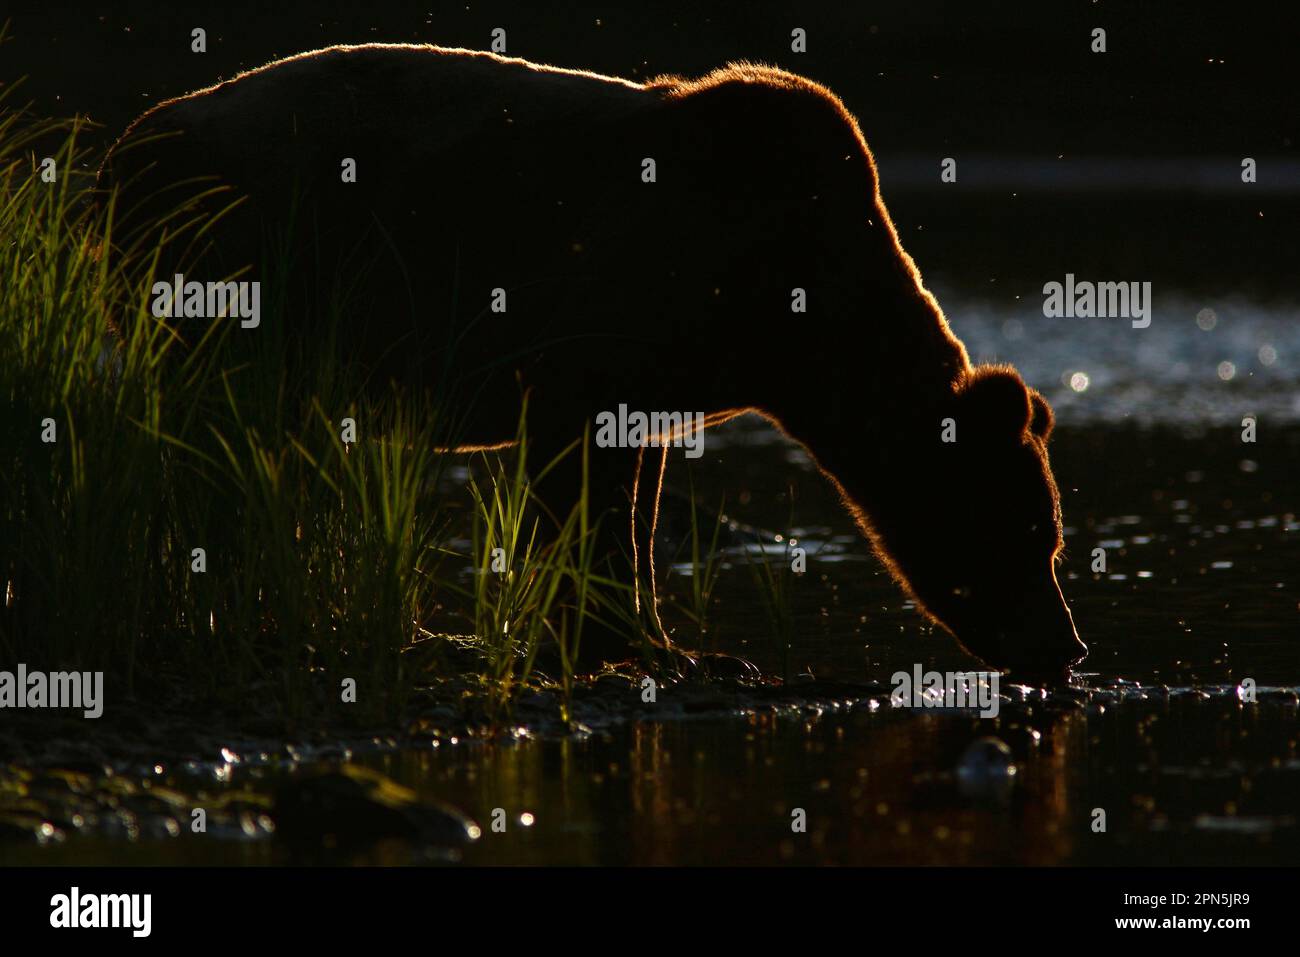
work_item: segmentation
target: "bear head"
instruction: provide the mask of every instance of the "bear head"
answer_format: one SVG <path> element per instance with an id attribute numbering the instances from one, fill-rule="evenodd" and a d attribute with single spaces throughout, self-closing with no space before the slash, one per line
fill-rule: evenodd
<path id="1" fill-rule="evenodd" d="M 1028 681 L 1061 680 L 1086 653 L 1054 574 L 1063 548 L 1058 494 L 1046 451 L 1054 420 L 1047 402 L 1009 367 L 983 366 L 965 372 L 935 415 L 917 429 L 920 434 L 907 450 L 913 468 L 898 468 L 889 503 L 879 510 L 885 523 L 871 522 L 873 535 L 893 573 L 926 614 L 952 634 L 965 649 L 989 665 Z"/>

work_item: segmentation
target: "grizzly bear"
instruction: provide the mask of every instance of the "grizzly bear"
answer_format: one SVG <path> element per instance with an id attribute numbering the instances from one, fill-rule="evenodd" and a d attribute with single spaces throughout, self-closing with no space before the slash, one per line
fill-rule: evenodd
<path id="1" fill-rule="evenodd" d="M 528 390 L 534 461 L 546 462 L 612 409 L 703 413 L 710 425 L 748 411 L 761 414 L 806 448 L 874 549 L 919 608 L 987 664 L 1030 678 L 1060 678 L 1085 654 L 1053 571 L 1062 546 L 1059 501 L 1046 450 L 1053 417 L 1045 400 L 1008 367 L 974 367 L 903 248 L 879 192 L 875 163 L 854 118 L 827 88 L 779 69 L 739 62 L 695 81 L 668 76 L 641 83 L 471 51 L 410 44 L 330 47 L 280 60 L 151 109 L 128 128 L 101 169 L 101 187 L 118 189 L 119 237 L 154 228 L 181 234 L 186 216 L 167 216 L 183 202 L 222 214 L 201 234 L 168 245 L 159 274 L 169 279 L 187 249 L 186 279 L 259 278 L 270 246 L 293 255 L 288 308 L 237 335 L 257 335 L 278 320 L 309 342 L 321 320 L 323 299 L 345 290 L 348 304 L 345 354 L 381 385 L 440 390 L 468 413 L 464 445 L 498 443 L 513 437 L 522 388 Z M 637 532 L 629 494 L 643 449 L 592 448 L 592 488 L 610 491 L 606 526 Z M 641 499 L 653 509 L 659 484 L 652 473 Z M 556 471 L 546 492 L 556 492 L 574 476 Z"/>

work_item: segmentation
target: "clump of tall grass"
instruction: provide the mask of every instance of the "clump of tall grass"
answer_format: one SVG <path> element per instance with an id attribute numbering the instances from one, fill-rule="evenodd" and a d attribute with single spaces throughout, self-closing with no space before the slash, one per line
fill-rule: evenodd
<path id="1" fill-rule="evenodd" d="M 575 453 L 572 446 L 530 478 L 526 470 L 528 446 L 525 399 L 512 468 L 485 453 L 486 478 L 471 480 L 470 490 L 474 501 L 472 605 L 474 609 L 475 633 L 485 649 L 492 707 L 508 708 L 514 695 L 528 680 L 544 642 L 554 647 L 566 721 L 584 623 L 597 601 L 597 578 L 594 574 L 595 528 L 590 522 L 587 481 L 589 448 L 584 436 L 579 453 L 582 457 L 581 480 L 578 499 L 567 515 L 555 517 L 545 541 L 540 536 L 546 504 L 537 502 L 531 489 L 566 455 Z"/>
<path id="2" fill-rule="evenodd" d="M 8 413 L 0 419 L 0 586 L 0 662 L 47 670 L 103 670 L 111 693 L 145 695 L 171 680 L 242 710 L 269 708 L 290 715 L 379 720 L 397 715 L 412 684 L 399 653 L 437 603 L 436 565 L 445 517 L 435 488 L 449 439 L 439 407 L 395 397 L 367 398 L 358 379 L 330 349 L 303 347 L 293 363 L 230 348 L 239 331 L 231 320 L 214 320 L 209 333 L 180 357 L 171 325 L 149 315 L 147 305 L 158 251 L 142 245 L 121 264 L 99 253 L 112 240 L 113 201 L 90 202 L 95 157 L 77 146 L 78 122 L 34 122 L 11 110 L 0 115 L 0 391 Z M 131 315 L 111 356 L 105 349 L 109 318 Z M 55 139 L 54 180 L 42 176 L 42 151 Z M 256 348 L 273 352 L 293 346 L 263 335 Z M 344 710 L 343 680 L 356 681 L 355 705 Z M 299 383 L 264 373 L 283 368 L 297 369 Z M 345 435 L 343 419 L 352 419 L 356 436 Z"/>
<path id="3" fill-rule="evenodd" d="M 689 563 L 691 570 L 684 600 L 674 603 L 677 609 L 689 620 L 697 636 L 696 650 L 702 654 L 707 654 L 716 643 L 717 629 L 711 614 L 718 582 L 724 566 L 723 555 L 719 547 L 720 534 L 725 520 L 725 497 L 721 500 L 711 533 L 706 543 L 701 531 L 699 511 L 692 472 L 689 480 L 690 506 L 690 519 L 689 536 L 686 543 L 690 548 Z"/>
<path id="4" fill-rule="evenodd" d="M 7 660 L 48 661 L 132 673 L 149 612 L 140 593 L 160 569 L 159 501 L 166 493 L 162 464 L 159 337 L 142 330 L 122 369 L 121 380 L 132 388 L 118 389 L 101 356 L 105 328 L 100 295 L 108 271 L 90 241 L 99 222 L 90 206 L 79 201 L 89 186 L 80 170 L 86 153 L 77 149 L 78 123 L 22 122 L 19 113 L 7 112 L 0 117 L 0 385 L 9 413 L 0 420 L 0 469 L 6 491 L 0 519 L 0 557 L 7 601 L 0 619 L 0 651 Z M 35 147 L 63 135 L 52 169 Z"/>

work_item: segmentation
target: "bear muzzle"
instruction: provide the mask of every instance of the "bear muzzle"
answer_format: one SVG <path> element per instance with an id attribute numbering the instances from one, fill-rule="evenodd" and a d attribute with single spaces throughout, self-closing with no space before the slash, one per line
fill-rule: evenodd
<path id="1" fill-rule="evenodd" d="M 1072 668 L 1087 656 L 1088 648 L 1079 638 L 1071 613 L 1054 580 L 1050 593 L 1025 605 L 1019 628 L 999 634 L 1002 663 L 1012 678 L 1030 683 L 1061 683 L 1068 679 Z"/>
<path id="2" fill-rule="evenodd" d="M 1089 649 L 1079 638 L 1069 609 L 1053 576 L 1037 587 L 1017 595 L 1007 595 L 991 600 L 978 609 L 978 613 L 965 618 L 958 617 L 950 624 L 942 622 L 968 652 L 1017 681 L 1032 684 L 1059 684 L 1068 680 L 1071 668 L 1086 657 Z"/>

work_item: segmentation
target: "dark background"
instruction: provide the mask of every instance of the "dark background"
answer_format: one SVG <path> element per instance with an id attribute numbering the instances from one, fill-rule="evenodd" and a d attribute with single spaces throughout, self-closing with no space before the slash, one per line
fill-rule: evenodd
<path id="1" fill-rule="evenodd" d="M 395 2 L 372 6 L 353 2 L 48 4 L 19 1 L 0 16 L 9 20 L 11 41 L 0 48 L 0 84 L 27 79 L 10 103 L 30 101 L 41 116 L 85 114 L 104 126 L 96 134 L 105 145 L 148 106 L 279 57 L 334 43 L 421 42 L 486 49 L 494 26 L 506 29 L 509 55 L 640 79 L 666 72 L 696 75 L 744 57 L 777 64 L 828 84 L 857 116 L 882 168 L 882 188 L 907 246 L 931 280 L 994 300 L 1041 293 L 1041 283 L 1070 271 L 1115 280 L 1162 280 L 1188 291 L 1293 298 L 1300 201 L 1294 24 L 1242 4 L 1039 3 L 749 3 L 732 7 L 696 3 L 590 4 Z M 1244 155 L 1259 161 L 1259 183 L 1241 184 L 1239 166 Z M 941 184 L 938 164 L 947 155 L 958 159 L 958 183 Z M 410 104 L 413 122 L 437 122 L 436 104 Z M 200 25 L 208 32 L 208 53 L 190 52 L 190 30 Z M 790 52 L 790 30 L 808 30 L 808 53 Z M 1106 28 L 1108 53 L 1091 53 L 1091 29 Z"/>

